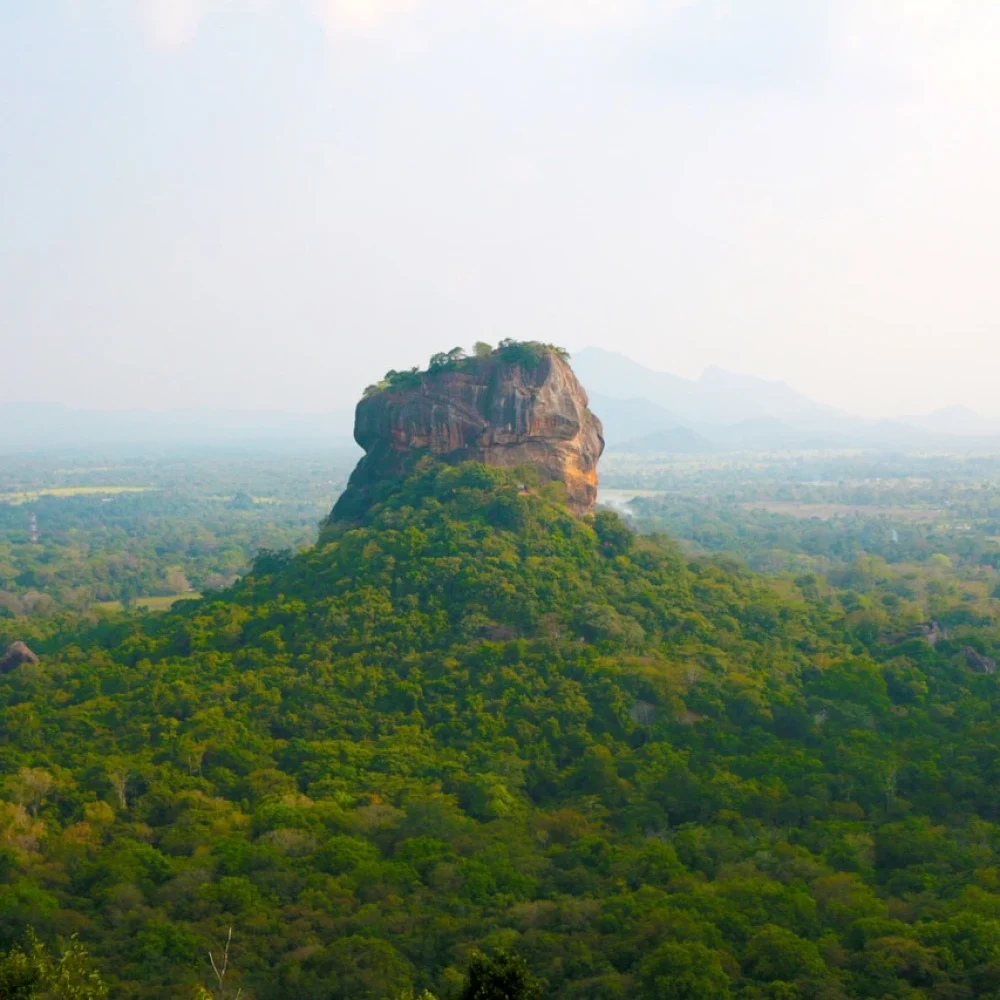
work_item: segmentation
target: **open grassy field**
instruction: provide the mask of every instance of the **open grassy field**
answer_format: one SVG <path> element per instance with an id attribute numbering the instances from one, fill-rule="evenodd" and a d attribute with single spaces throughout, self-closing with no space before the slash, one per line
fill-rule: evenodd
<path id="1" fill-rule="evenodd" d="M 801 503 L 793 501 L 751 501 L 742 505 L 748 509 L 764 510 L 770 512 L 804 519 L 815 518 L 822 520 L 856 517 L 887 517 L 900 521 L 931 521 L 942 516 L 942 510 L 930 508 L 912 508 L 895 506 L 862 505 L 827 503 Z"/>
<path id="2" fill-rule="evenodd" d="M 41 489 L 36 491 L 27 491 L 0 493 L 0 502 L 12 505 L 19 505 L 35 501 L 43 496 L 64 497 L 91 495 L 108 496 L 125 493 L 136 493 L 147 492 L 152 487 L 130 486 L 83 486 L 81 487 L 57 487 Z"/>
<path id="3" fill-rule="evenodd" d="M 175 604 L 182 601 L 200 599 L 202 595 L 196 592 L 186 592 L 179 594 L 151 597 L 139 598 L 135 601 L 136 606 L 144 610 L 155 611 L 167 611 Z M 111 611 L 123 611 L 123 604 L 119 601 L 107 601 L 94 604 L 95 608 Z"/>

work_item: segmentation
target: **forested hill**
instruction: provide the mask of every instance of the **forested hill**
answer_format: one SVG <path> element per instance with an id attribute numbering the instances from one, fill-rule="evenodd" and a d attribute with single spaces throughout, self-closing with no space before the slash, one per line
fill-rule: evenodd
<path id="1" fill-rule="evenodd" d="M 118 998 L 189 997 L 208 972 L 206 954 L 233 927 L 232 984 L 258 1000 L 393 1000 L 411 988 L 454 997 L 473 952 L 505 948 L 525 957 L 552 997 L 661 1000 L 872 997 L 945 998 L 1000 996 L 1000 844 L 997 824 L 997 677 L 970 671 L 952 641 L 877 637 L 853 631 L 835 594 L 814 578 L 778 585 L 729 563 L 686 560 L 669 541 L 635 538 L 612 513 L 581 521 L 565 511 L 553 487 L 524 488 L 525 476 L 472 464 L 425 467 L 356 526 L 331 529 L 316 548 L 295 557 L 265 554 L 237 587 L 163 616 L 50 637 L 40 663 L 0 676 L 0 945 L 7 947 L 32 925 L 43 939 L 79 934 Z"/>

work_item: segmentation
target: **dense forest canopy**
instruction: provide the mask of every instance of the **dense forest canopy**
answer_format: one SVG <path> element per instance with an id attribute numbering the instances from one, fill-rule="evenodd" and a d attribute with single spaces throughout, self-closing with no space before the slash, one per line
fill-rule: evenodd
<path id="1" fill-rule="evenodd" d="M 163 607 L 173 598 L 227 586 L 243 573 L 259 549 L 297 549 L 315 541 L 318 523 L 329 508 L 330 496 L 342 488 L 358 454 L 354 451 L 255 451 L 206 449 L 173 451 L 139 458 L 129 451 L 7 457 L 0 468 L 0 616 L 45 619 L 62 614 L 94 612 L 161 598 Z M 37 542 L 32 543 L 31 524 L 35 523 Z"/>
<path id="2" fill-rule="evenodd" d="M 848 588 L 811 573 L 767 579 L 726 558 L 694 557 L 663 537 L 642 538 L 608 510 L 584 521 L 570 516 L 549 488 L 524 488 L 526 476 L 476 465 L 426 466 L 364 520 L 300 554 L 264 553 L 234 587 L 158 616 L 108 618 L 38 632 L 40 662 L 0 676 L 0 948 L 12 948 L 29 926 L 54 945 L 76 933 L 116 997 L 188 997 L 206 978 L 207 955 L 233 926 L 232 983 L 250 997 L 381 998 L 427 989 L 448 998 L 464 990 L 475 952 L 521 956 L 549 995 L 585 998 L 980 997 L 1000 992 L 1000 827 L 994 780 L 999 758 L 996 598 L 929 561 L 919 595 L 873 566 Z M 940 617 L 932 632 L 918 627 L 929 600 Z M 1 638 L 14 639 L 23 619 L 6 619 Z"/>

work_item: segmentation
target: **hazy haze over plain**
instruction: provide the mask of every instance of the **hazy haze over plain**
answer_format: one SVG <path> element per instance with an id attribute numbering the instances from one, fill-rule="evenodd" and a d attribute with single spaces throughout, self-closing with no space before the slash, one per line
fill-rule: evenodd
<path id="1" fill-rule="evenodd" d="M 957 402 L 1000 416 L 1000 254 L 1000 4 L 990 0 L 232 0 L 53 0 L 0 4 L 0 326 L 4 382 L 0 400 L 53 400 L 84 407 L 171 406 L 321 410 L 343 407 L 387 368 L 423 363 L 434 350 L 511 336 L 623 351 L 645 365 L 691 377 L 710 364 L 789 382 L 817 399 L 868 415 L 920 412 Z"/>

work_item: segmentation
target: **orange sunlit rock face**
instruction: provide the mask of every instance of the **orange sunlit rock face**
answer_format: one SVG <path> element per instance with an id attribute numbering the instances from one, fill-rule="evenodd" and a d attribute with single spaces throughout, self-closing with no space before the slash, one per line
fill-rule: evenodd
<path id="1" fill-rule="evenodd" d="M 421 374 L 417 383 L 404 389 L 390 388 L 363 399 L 357 406 L 354 435 L 366 454 L 353 473 L 347 489 L 334 508 L 332 520 L 351 520 L 368 508 L 372 489 L 384 480 L 404 476 L 415 458 L 428 453 L 450 463 L 471 460 L 508 468 L 531 466 L 539 470 L 544 480 L 565 483 L 569 507 L 578 515 L 592 511 L 597 497 L 597 464 L 604 447 L 601 423 L 589 410 L 587 395 L 567 363 L 549 351 L 533 366 L 489 356 L 461 370 L 449 369 Z"/>

